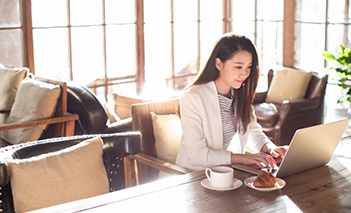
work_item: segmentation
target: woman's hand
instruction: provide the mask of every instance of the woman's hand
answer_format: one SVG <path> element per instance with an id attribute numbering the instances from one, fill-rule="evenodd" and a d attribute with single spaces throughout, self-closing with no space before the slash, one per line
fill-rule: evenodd
<path id="1" fill-rule="evenodd" d="M 273 144 L 269 143 L 266 143 L 261 149 L 262 152 L 267 153 L 268 153 L 275 158 L 284 158 L 285 156 L 286 151 L 287 153 L 287 147 L 289 146 L 277 146 Z"/>
<path id="2" fill-rule="evenodd" d="M 280 158 L 284 158 L 287 151 L 287 148 L 283 146 L 279 146 L 281 147 L 272 148 L 270 152 L 270 156 L 271 155 L 275 158 L 282 157 Z"/>
<path id="3" fill-rule="evenodd" d="M 247 165 L 255 165 L 259 168 L 263 168 L 263 167 L 271 169 L 276 169 L 277 165 L 274 159 L 269 155 L 265 153 L 258 153 L 256 154 L 232 154 L 232 158 L 231 159 L 232 163 L 239 163 Z"/>

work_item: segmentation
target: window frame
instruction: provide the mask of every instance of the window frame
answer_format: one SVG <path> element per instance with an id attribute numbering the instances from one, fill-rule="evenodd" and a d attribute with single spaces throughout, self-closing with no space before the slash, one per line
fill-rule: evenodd
<path id="1" fill-rule="evenodd" d="M 108 87 L 115 84 L 114 80 L 118 83 L 123 82 L 136 82 L 136 94 L 140 94 L 145 82 L 145 56 L 144 25 L 144 21 L 143 0 L 135 0 L 135 5 L 136 19 L 135 23 L 136 31 L 136 75 L 125 78 L 115 79 L 108 79 L 106 67 L 106 53 L 105 51 L 104 62 L 105 63 L 104 70 L 104 76 L 101 84 L 92 85 L 93 90 L 97 87 L 104 87 L 105 93 L 105 97 L 107 100 Z M 282 62 L 283 66 L 292 67 L 294 66 L 295 48 L 294 44 L 295 26 L 296 23 L 295 18 L 295 11 L 296 5 L 295 0 L 284 0 L 284 9 L 283 32 L 283 60 Z M 31 0 L 20 0 L 22 7 L 22 22 L 24 42 L 24 49 L 23 51 L 25 60 L 24 61 L 25 65 L 29 67 L 32 72 L 35 73 L 33 45 L 33 31 L 31 15 Z M 223 33 L 230 32 L 231 30 L 231 0 L 223 0 Z M 171 80 L 173 86 L 174 85 L 175 79 L 181 77 L 174 74 L 174 61 L 173 60 Z M 72 68 L 71 49 L 70 52 L 70 79 L 73 75 Z M 105 33 L 104 44 L 106 49 L 106 35 Z M 198 15 L 198 26 L 200 25 L 199 14 Z M 71 0 L 67 0 L 69 4 Z M 70 31 L 70 26 L 67 27 Z M 198 48 L 198 55 L 200 50 Z M 102 1 L 105 6 L 104 0 Z M 174 60 L 173 54 L 172 59 Z"/>

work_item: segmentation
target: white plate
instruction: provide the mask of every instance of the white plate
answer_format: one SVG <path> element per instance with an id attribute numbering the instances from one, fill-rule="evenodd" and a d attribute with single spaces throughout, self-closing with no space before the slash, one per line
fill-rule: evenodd
<path id="1" fill-rule="evenodd" d="M 224 191 L 233 190 L 238 188 L 242 185 L 242 181 L 236 178 L 233 178 L 233 183 L 232 187 L 226 188 L 216 188 L 211 186 L 210 181 L 206 178 L 201 181 L 201 185 L 206 188 L 209 189 L 219 191 Z"/>
<path id="2" fill-rule="evenodd" d="M 272 191 L 276 190 L 281 189 L 286 185 L 286 183 L 283 179 L 277 178 L 277 182 L 275 186 L 274 187 L 266 188 L 261 188 L 253 186 L 253 183 L 257 176 L 252 176 L 254 177 L 250 177 L 246 179 L 245 180 L 244 182 L 246 186 L 248 186 L 250 188 L 254 189 L 258 191 Z"/>

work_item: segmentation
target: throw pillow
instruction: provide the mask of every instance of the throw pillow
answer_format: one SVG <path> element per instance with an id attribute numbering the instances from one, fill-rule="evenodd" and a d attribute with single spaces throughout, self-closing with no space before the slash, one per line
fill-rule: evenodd
<path id="1" fill-rule="evenodd" d="M 106 102 L 104 99 L 97 97 L 100 103 L 102 103 L 103 106 L 107 114 L 108 118 L 108 124 L 111 124 L 116 122 L 120 120 L 120 119 L 117 114 L 116 114 L 112 104 Z"/>
<path id="2" fill-rule="evenodd" d="M 14 206 L 16 212 L 25 212 L 50 206 L 103 194 L 109 192 L 109 185 L 107 176 L 103 161 L 103 145 L 101 137 L 97 137 L 79 143 L 75 145 L 62 150 L 29 158 L 25 159 L 15 159 L 8 162 L 12 192 L 13 196 Z"/>
<path id="3" fill-rule="evenodd" d="M 19 86 L 25 75 L 30 70 L 27 68 L 6 68 L 3 66 L 4 67 L 0 67 L 0 99 L 0 109 L 10 109 L 12 106 L 15 100 L 16 94 Z M 0 124 L 4 124 L 8 114 L 0 114 Z"/>
<path id="4" fill-rule="evenodd" d="M 303 99 L 306 93 L 312 74 L 311 72 L 306 72 L 301 70 L 293 69 L 286 69 L 284 70 L 278 70 L 276 71 L 272 80 L 271 85 L 268 91 L 267 95 L 266 102 L 270 103 L 274 103 L 281 104 L 285 100 L 293 101 L 296 100 Z"/>
<path id="5" fill-rule="evenodd" d="M 16 98 L 6 122 L 7 123 L 11 123 L 32 121 L 40 119 L 49 118 L 54 114 L 59 96 L 61 90 L 59 85 L 51 84 L 28 78 L 22 80 L 17 92 Z M 8 142 L 14 144 L 37 140 L 40 136 L 47 125 L 36 125 L 28 127 L 25 128 L 15 129 L 2 132 L 2 137 Z"/>
<path id="6" fill-rule="evenodd" d="M 179 148 L 182 132 L 180 119 L 178 115 L 174 114 L 162 115 L 158 115 L 152 112 L 150 112 L 152 119 L 153 130 L 155 138 L 156 143 L 157 157 L 173 164 L 175 163 Z"/>

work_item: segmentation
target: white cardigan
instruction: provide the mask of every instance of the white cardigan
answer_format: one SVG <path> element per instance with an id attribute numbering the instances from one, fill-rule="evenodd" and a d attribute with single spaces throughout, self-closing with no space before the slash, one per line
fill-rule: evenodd
<path id="1" fill-rule="evenodd" d="M 199 170 L 218 165 L 231 165 L 231 153 L 244 153 L 247 145 L 255 152 L 259 152 L 264 144 L 268 143 L 272 143 L 263 132 L 261 126 L 256 122 L 256 118 L 253 114 L 255 120 L 249 124 L 248 129 L 245 134 L 236 134 L 227 150 L 223 150 L 223 141 L 222 124 L 217 90 L 214 81 L 208 83 L 191 87 L 180 97 L 180 108 L 182 131 L 181 141 L 176 161 L 176 164 L 190 170 Z"/>

